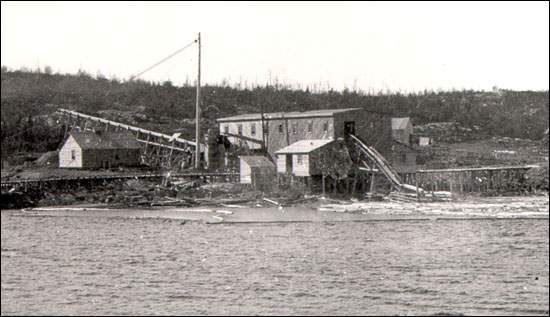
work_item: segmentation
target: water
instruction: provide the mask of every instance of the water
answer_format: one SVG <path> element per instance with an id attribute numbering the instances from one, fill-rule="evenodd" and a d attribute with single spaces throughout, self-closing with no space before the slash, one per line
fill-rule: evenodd
<path id="1" fill-rule="evenodd" d="M 224 314 L 239 315 L 314 314 L 318 315 L 347 314 L 418 315 L 422 314 L 509 315 L 549 315 L 549 219 L 413 221 L 383 221 L 371 222 L 210 225 L 163 219 L 134 219 L 126 217 L 20 217 L 15 212 L 1 211 L 1 314 L 105 314 L 109 315 Z"/>

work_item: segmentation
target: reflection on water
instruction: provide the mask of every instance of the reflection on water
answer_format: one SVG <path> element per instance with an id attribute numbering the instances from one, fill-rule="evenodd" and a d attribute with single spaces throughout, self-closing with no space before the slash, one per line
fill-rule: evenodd
<path id="1" fill-rule="evenodd" d="M 372 222 L 352 223 L 297 223 L 281 224 L 209 225 L 158 219 L 136 219 L 120 217 L 19 217 L 3 210 L 1 221 L 1 314 L 8 314 L 341 314 L 483 314 L 496 315 L 549 314 L 549 255 L 548 220 L 533 219 Z"/>

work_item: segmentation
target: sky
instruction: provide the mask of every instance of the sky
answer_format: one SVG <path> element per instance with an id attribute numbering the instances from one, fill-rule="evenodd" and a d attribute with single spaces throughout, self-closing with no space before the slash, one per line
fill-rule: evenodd
<path id="1" fill-rule="evenodd" d="M 224 82 L 246 86 L 278 82 L 295 88 L 364 90 L 368 92 L 467 89 L 490 90 L 494 87 L 519 90 L 549 90 L 549 2 L 477 2 L 443 3 L 421 2 L 410 3 L 344 2 L 269 2 L 265 3 L 247 2 L 141 2 L 137 3 L 117 2 L 102 3 L 32 2 L 1 2 L 1 64 L 13 69 L 50 66 L 55 72 L 74 73 L 81 69 L 91 74 L 126 80 L 191 42 L 201 33 L 202 45 L 202 84 L 218 84 Z M 197 75 L 198 46 L 194 44 L 138 78 L 161 82 L 169 80 L 178 86 L 186 82 L 193 84 Z"/>

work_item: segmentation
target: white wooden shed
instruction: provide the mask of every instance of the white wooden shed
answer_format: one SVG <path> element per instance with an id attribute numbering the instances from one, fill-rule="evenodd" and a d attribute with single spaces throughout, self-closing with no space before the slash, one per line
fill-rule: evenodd
<path id="1" fill-rule="evenodd" d="M 240 156 L 240 183 L 245 184 L 251 184 L 254 188 L 259 189 L 266 187 L 271 183 L 275 183 L 276 175 L 276 168 L 274 163 L 264 156 Z"/>
<path id="2" fill-rule="evenodd" d="M 277 173 L 306 177 L 320 174 L 321 172 L 315 161 L 320 157 L 322 149 L 335 141 L 331 139 L 318 139 L 314 140 L 301 140 L 281 149 L 276 152 L 277 158 Z"/>

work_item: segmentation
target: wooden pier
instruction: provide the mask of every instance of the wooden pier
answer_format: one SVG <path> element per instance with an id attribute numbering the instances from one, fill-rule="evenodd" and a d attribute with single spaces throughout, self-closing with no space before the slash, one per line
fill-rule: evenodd
<path id="1" fill-rule="evenodd" d="M 508 190 L 512 191 L 521 189 L 525 182 L 525 175 L 530 169 L 537 168 L 541 168 L 537 165 L 523 165 L 519 166 L 490 166 L 474 168 L 431 169 L 423 170 L 419 170 L 414 173 L 401 174 L 405 183 L 414 185 L 428 191 L 449 191 L 455 193 L 467 193 L 497 191 L 501 190 L 505 191 Z"/>
<path id="2" fill-rule="evenodd" d="M 219 172 L 212 173 L 206 172 L 186 172 L 184 173 L 156 173 L 134 174 L 124 174 L 93 176 L 69 177 L 35 178 L 37 179 L 24 179 L 1 181 L 1 187 L 2 191 L 13 189 L 24 189 L 48 186 L 52 185 L 63 186 L 72 186 L 80 184 L 89 184 L 87 183 L 103 184 L 114 181 L 136 179 L 145 179 L 156 180 L 186 178 L 201 178 L 211 182 L 218 181 L 239 182 L 239 173 Z"/>

